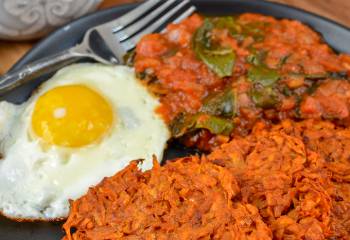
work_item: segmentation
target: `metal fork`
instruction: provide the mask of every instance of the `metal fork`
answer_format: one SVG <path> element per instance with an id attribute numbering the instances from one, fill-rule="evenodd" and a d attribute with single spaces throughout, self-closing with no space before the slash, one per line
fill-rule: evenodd
<path id="1" fill-rule="evenodd" d="M 195 6 L 188 6 L 190 0 L 150 0 L 141 4 L 136 8 L 122 16 L 114 20 L 98 26 L 89 29 L 85 34 L 81 43 L 71 48 L 54 55 L 49 56 L 34 62 L 17 71 L 11 72 L 5 75 L 0 78 L 0 94 L 3 94 L 18 86 L 30 81 L 44 74 L 55 71 L 62 67 L 75 62 L 84 58 L 89 58 L 101 63 L 108 64 L 123 64 L 123 57 L 128 51 L 132 50 L 143 35 L 156 31 L 166 24 L 172 19 L 176 23 L 192 14 L 195 10 Z"/>

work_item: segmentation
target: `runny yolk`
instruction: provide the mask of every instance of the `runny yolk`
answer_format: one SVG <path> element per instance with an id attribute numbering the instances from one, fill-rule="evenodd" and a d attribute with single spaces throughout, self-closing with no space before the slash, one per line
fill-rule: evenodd
<path id="1" fill-rule="evenodd" d="M 54 88 L 39 97 L 35 105 L 32 117 L 32 128 L 35 134 L 48 144 L 66 147 L 80 147 L 88 145 L 101 139 L 108 131 L 112 127 L 114 115 L 112 108 L 108 101 L 98 93 L 88 87 L 81 85 L 68 85 Z"/>

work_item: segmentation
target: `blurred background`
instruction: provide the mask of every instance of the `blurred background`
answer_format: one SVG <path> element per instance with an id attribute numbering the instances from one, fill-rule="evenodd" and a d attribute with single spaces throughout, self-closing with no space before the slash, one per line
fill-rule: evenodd
<path id="1" fill-rule="evenodd" d="M 350 8 L 350 0 L 271 0 L 271 1 L 285 4 L 301 8 L 331 19 L 348 27 L 350 27 L 350 16 L 349 12 Z M 30 49 L 34 45 L 40 40 L 40 38 L 33 40 L 24 40 L 18 41 L 0 40 L 0 75 L 6 73 L 8 69 Z M 97 10 L 116 6 L 121 4 L 137 2 L 141 0 L 75 0 L 74 4 L 80 1 L 86 2 L 80 6 L 78 5 L 74 6 L 75 8 L 69 9 L 70 13 L 75 16 L 79 16 L 83 15 L 87 12 L 97 11 Z M 1 13 L 2 9 L 9 9 L 13 15 L 21 17 L 29 22 L 31 17 L 36 17 L 31 15 L 25 16 L 23 13 L 28 2 L 27 0 L 0 0 L 0 37 L 2 32 L 7 29 L 3 29 L 1 25 L 1 16 L 4 17 L 4 13 Z M 52 17 L 47 22 L 53 23 L 47 28 L 42 28 L 50 30 L 62 24 L 66 21 L 70 21 L 74 18 L 61 19 Z M 59 6 L 59 1 L 47 0 L 51 2 L 53 11 L 68 11 Z M 30 4 L 36 3 L 40 5 L 40 0 L 31 0 Z M 12 37 L 16 39 L 26 38 L 25 37 L 19 35 Z M 45 32 L 39 32 L 39 35 L 45 35 Z M 39 23 L 33 27 L 40 28 Z M 4 19 L 8 21 L 12 19 L 6 18 Z M 41 24 L 44 25 L 43 21 Z"/>

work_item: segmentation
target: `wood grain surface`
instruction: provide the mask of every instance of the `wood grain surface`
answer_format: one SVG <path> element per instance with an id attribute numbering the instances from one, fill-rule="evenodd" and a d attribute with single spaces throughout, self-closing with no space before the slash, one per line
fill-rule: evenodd
<path id="1" fill-rule="evenodd" d="M 350 27 L 350 0 L 270 0 L 272 1 L 290 5 L 310 11 L 333 20 L 349 27 Z M 36 43 L 36 41 L 18 42 L 0 41 L 0 75 L 3 74 L 19 59 Z M 100 7 L 101 9 L 127 3 L 139 1 L 137 0 L 104 0 Z"/>

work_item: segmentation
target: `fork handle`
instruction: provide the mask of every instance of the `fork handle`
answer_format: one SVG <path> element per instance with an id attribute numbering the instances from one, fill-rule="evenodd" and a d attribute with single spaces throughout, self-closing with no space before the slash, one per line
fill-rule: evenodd
<path id="1" fill-rule="evenodd" d="M 16 71 L 11 71 L 7 74 L 3 75 L 0 79 L 0 95 L 5 93 L 13 89 L 18 86 L 28 82 L 44 74 L 52 72 L 57 70 L 62 67 L 74 62 L 78 61 L 78 60 L 83 58 L 84 56 L 73 51 L 73 49 L 69 49 L 58 53 L 38 60 L 31 63 Z"/>

